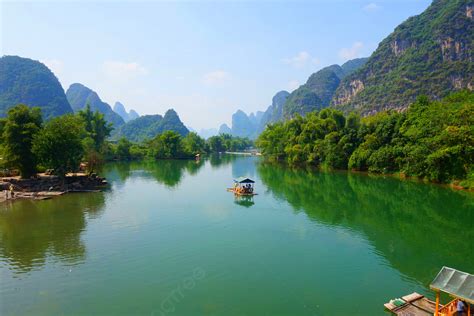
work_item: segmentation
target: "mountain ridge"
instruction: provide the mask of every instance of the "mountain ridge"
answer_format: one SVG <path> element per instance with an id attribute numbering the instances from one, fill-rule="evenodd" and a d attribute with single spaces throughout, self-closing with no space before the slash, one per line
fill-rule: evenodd
<path id="1" fill-rule="evenodd" d="M 426 95 L 435 100 L 440 99 L 454 91 L 464 89 L 473 90 L 474 71 L 473 60 L 474 23 L 473 18 L 474 4 L 464 0 L 435 0 L 425 11 L 418 15 L 409 18 L 395 28 L 393 32 L 383 40 L 364 66 L 343 80 L 335 93 L 331 106 L 346 111 L 357 110 L 364 115 L 371 114 L 388 109 L 403 110 L 420 95 Z"/>
<path id="2" fill-rule="evenodd" d="M 138 118 L 139 116 L 137 112 L 135 110 L 131 109 L 127 112 L 125 107 L 121 102 L 117 101 L 114 105 L 112 109 L 114 112 L 121 116 L 125 123 L 126 122 Z"/>
<path id="3" fill-rule="evenodd" d="M 189 132 L 188 128 L 183 124 L 175 110 L 169 109 L 164 116 L 158 114 L 152 115 L 144 115 L 129 121 L 113 132 L 113 138 L 116 139 L 123 137 L 127 138 L 128 140 L 138 142 L 153 138 L 157 135 L 169 130 L 174 131 L 185 137 Z"/>
<path id="4" fill-rule="evenodd" d="M 71 84 L 66 93 L 67 98 L 74 112 L 77 112 L 84 109 L 89 103 L 92 111 L 98 111 L 104 115 L 105 120 L 112 124 L 115 129 L 126 123 L 121 116 L 113 111 L 110 105 L 102 101 L 97 93 L 91 89 L 82 84 L 78 83 Z"/>
<path id="5" fill-rule="evenodd" d="M 8 109 L 18 104 L 22 103 L 32 107 L 37 107 L 41 108 L 44 119 L 49 119 L 53 117 L 73 112 L 62 87 L 59 81 L 52 71 L 45 65 L 39 61 L 18 56 L 2 56 L 0 60 L 0 116 L 6 116 Z"/>
<path id="6" fill-rule="evenodd" d="M 294 117 L 296 114 L 303 115 L 313 111 L 322 109 L 330 106 L 333 97 L 342 80 L 364 65 L 367 62 L 368 58 L 357 58 L 346 62 L 340 66 L 336 64 L 325 67 L 314 73 L 308 78 L 307 82 L 292 92 L 288 97 L 283 108 L 283 118 L 288 119 Z"/>

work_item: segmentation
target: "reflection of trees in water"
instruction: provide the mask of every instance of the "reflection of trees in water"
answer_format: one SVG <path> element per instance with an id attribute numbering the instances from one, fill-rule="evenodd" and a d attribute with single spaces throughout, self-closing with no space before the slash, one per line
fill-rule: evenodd
<path id="1" fill-rule="evenodd" d="M 259 164 L 258 172 L 263 182 L 276 197 L 286 200 L 297 210 L 303 210 L 311 219 L 328 225 L 341 226 L 364 233 L 380 254 L 402 273 L 428 285 L 443 265 L 447 265 L 466 271 L 474 271 L 474 250 L 472 242 L 474 238 L 474 196 L 465 192 L 456 192 L 433 185 L 428 185 L 389 178 L 373 177 L 348 173 L 324 173 L 300 170 L 295 170 L 275 165 Z"/>
<path id="2" fill-rule="evenodd" d="M 256 157 L 251 157 L 242 155 L 228 154 L 223 154 L 219 155 L 215 154 L 209 157 L 210 164 L 214 169 L 218 168 L 232 164 L 232 173 L 233 177 L 238 177 L 242 176 L 255 177 L 256 171 L 255 163 L 260 158 Z"/>
<path id="3" fill-rule="evenodd" d="M 210 164 L 213 169 L 216 169 L 230 164 L 236 160 L 236 159 L 241 158 L 236 155 L 228 154 L 211 154 L 208 159 Z"/>
<path id="4" fill-rule="evenodd" d="M 240 156 L 233 162 L 232 167 L 232 174 L 234 178 L 244 176 L 252 178 L 255 178 L 256 170 L 256 165 L 255 167 L 256 162 L 259 158 L 256 157 Z"/>
<path id="5" fill-rule="evenodd" d="M 143 178 L 150 178 L 169 187 L 174 187 L 178 185 L 185 174 L 195 175 L 204 164 L 204 161 L 186 160 L 159 160 L 155 161 L 125 162 L 110 163 L 104 166 L 103 173 L 110 182 L 121 187 L 129 177 L 133 177 L 135 174 Z"/>
<path id="6" fill-rule="evenodd" d="M 71 194 L 49 200 L 41 201 L 24 200 L 2 205 L 0 212 L 0 255 L 8 260 L 18 273 L 27 272 L 36 267 L 42 266 L 48 256 L 52 256 L 68 264 L 76 264 L 84 260 L 86 249 L 80 238 L 81 232 L 86 229 L 86 214 L 93 218 L 100 216 L 104 203 L 104 193 L 91 193 L 89 194 Z"/>

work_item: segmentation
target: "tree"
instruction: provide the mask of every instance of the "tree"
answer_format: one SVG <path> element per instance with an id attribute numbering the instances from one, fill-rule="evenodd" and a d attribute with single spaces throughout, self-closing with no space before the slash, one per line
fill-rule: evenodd
<path id="1" fill-rule="evenodd" d="M 37 158 L 32 151 L 33 140 L 35 136 L 41 128 L 42 123 L 41 110 L 38 108 L 30 108 L 22 103 L 8 110 L 8 115 L 3 128 L 3 134 L 4 156 L 6 164 L 19 169 L 22 178 L 28 178 L 36 173 Z"/>
<path id="2" fill-rule="evenodd" d="M 267 126 L 258 138 L 256 143 L 266 157 L 277 160 L 285 160 L 291 164 L 309 164 L 339 169 L 351 169 L 382 173 L 402 172 L 407 175 L 427 179 L 431 181 L 447 182 L 464 179 L 464 185 L 472 188 L 474 169 L 474 93 L 466 90 L 451 95 L 440 101 L 431 101 L 423 95 L 404 112 L 387 111 L 363 118 L 353 113 L 345 117 L 342 112 L 330 108 L 307 114 L 304 118 L 298 115 L 292 120 Z"/>
<path id="3" fill-rule="evenodd" d="M 79 117 L 84 121 L 84 126 L 88 137 L 92 138 L 93 142 L 94 148 L 97 152 L 101 152 L 106 139 L 110 134 L 113 129 L 112 125 L 106 121 L 103 114 L 97 111 L 92 112 L 88 103 L 84 110 L 78 112 Z"/>
<path id="4" fill-rule="evenodd" d="M 198 135 L 198 134 L 194 132 L 190 132 L 184 137 L 183 142 L 184 151 L 188 154 L 190 155 L 194 155 L 199 153 L 203 153 L 207 151 L 206 144 L 205 140 Z"/>
<path id="5" fill-rule="evenodd" d="M 131 158 L 131 154 L 130 150 L 132 145 L 131 142 L 126 139 L 127 138 L 121 137 L 118 142 L 116 151 L 117 157 L 120 160 L 130 160 Z"/>
<path id="6" fill-rule="evenodd" d="M 173 131 L 167 131 L 162 134 L 158 135 L 152 140 L 148 143 L 149 147 L 149 156 L 156 159 L 163 159 L 182 158 L 185 156 L 183 151 L 182 140 L 181 135 Z"/>
<path id="7" fill-rule="evenodd" d="M 222 142 L 222 140 L 220 136 L 213 136 L 208 139 L 208 143 L 211 151 L 215 153 L 221 152 L 225 151 L 225 148 Z"/>
<path id="8" fill-rule="evenodd" d="M 67 172 L 77 171 L 79 165 L 84 153 L 83 143 L 82 141 L 86 133 L 83 120 L 77 116 L 71 115 L 65 115 L 53 119 L 47 123 L 44 127 L 35 137 L 33 143 L 33 151 L 45 167 L 53 169 L 55 174 L 64 177 Z"/>
<path id="9" fill-rule="evenodd" d="M 78 116 L 83 120 L 86 136 L 83 140 L 83 144 L 85 155 L 85 159 L 88 163 L 88 171 L 93 172 L 98 164 L 100 164 L 107 149 L 105 142 L 106 138 L 111 134 L 112 128 L 111 124 L 106 121 L 103 114 L 97 111 L 92 112 L 88 103 L 84 110 L 78 112 Z"/>

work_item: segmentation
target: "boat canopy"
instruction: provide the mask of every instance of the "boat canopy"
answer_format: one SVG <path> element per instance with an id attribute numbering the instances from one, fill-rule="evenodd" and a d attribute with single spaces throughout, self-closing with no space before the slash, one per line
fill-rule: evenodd
<path id="1" fill-rule="evenodd" d="M 234 179 L 234 182 L 242 184 L 247 183 L 254 183 L 256 182 L 252 180 L 252 179 L 244 177 L 240 177 L 236 179 Z"/>
<path id="2" fill-rule="evenodd" d="M 443 267 L 431 284 L 430 287 L 432 290 L 441 291 L 447 293 L 456 298 L 463 300 L 472 304 L 474 304 L 474 275 L 467 273 L 451 268 L 447 267 Z"/>

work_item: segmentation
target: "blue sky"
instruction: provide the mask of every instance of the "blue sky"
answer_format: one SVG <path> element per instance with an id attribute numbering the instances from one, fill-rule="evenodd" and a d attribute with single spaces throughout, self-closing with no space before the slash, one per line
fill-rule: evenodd
<path id="1" fill-rule="evenodd" d="M 112 105 L 118 100 L 142 114 L 164 113 L 168 108 L 174 108 L 186 125 L 196 129 L 217 127 L 222 123 L 230 123 L 232 113 L 239 109 L 249 112 L 266 109 L 275 93 L 281 90 L 291 90 L 304 83 L 310 74 L 330 64 L 340 64 L 351 58 L 369 56 L 381 41 L 399 24 L 409 17 L 420 13 L 430 4 L 431 0 L 378 0 L 250 1 L 84 1 L 20 2 L 1 1 L 0 55 L 17 55 L 43 61 L 52 69 L 65 89 L 72 83 L 80 82 L 95 90 L 103 100 Z"/>

